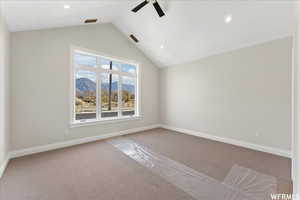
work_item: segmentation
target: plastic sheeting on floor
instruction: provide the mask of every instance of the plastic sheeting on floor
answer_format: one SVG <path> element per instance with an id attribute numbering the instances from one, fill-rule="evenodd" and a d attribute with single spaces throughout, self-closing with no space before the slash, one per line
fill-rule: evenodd
<path id="1" fill-rule="evenodd" d="M 197 200 L 265 200 L 270 199 L 270 195 L 276 191 L 276 179 L 273 177 L 259 173 L 249 169 L 235 165 L 231 170 L 223 182 L 221 182 L 195 170 L 180 163 L 170 159 L 167 157 L 159 154 L 131 140 L 120 137 L 118 138 L 108 140 L 109 143 L 128 156 L 137 162 L 163 178 L 167 181 L 185 192 Z"/>
<path id="2" fill-rule="evenodd" d="M 235 188 L 237 188 L 247 194 L 252 196 L 256 199 L 260 199 L 264 200 L 266 199 L 270 199 L 270 195 L 276 193 L 277 186 L 276 182 L 276 178 L 271 176 L 256 172 L 256 171 L 236 165 L 234 165 L 231 169 L 229 173 L 225 178 L 223 183 L 226 185 L 229 185 Z"/>

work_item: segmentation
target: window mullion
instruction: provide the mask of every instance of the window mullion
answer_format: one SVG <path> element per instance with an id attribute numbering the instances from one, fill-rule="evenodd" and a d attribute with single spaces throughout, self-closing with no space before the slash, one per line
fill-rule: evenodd
<path id="1" fill-rule="evenodd" d="M 122 115 L 122 78 L 121 74 L 120 73 L 118 77 L 119 77 L 118 92 L 118 117 L 121 117 Z"/>
<path id="2" fill-rule="evenodd" d="M 121 76 L 133 77 L 137 77 L 137 75 L 135 74 L 130 73 L 126 72 L 119 72 Z"/>
<path id="3" fill-rule="evenodd" d="M 99 120 L 101 119 L 101 103 L 102 105 L 101 98 L 101 74 L 100 67 L 101 69 L 100 59 L 102 58 L 97 57 L 97 61 L 96 74 L 96 85 L 97 83 L 96 90 L 97 90 L 96 95 L 97 95 L 96 98 L 96 119 Z"/>
<path id="4" fill-rule="evenodd" d="M 99 117 L 101 113 L 99 112 L 101 112 L 99 108 L 101 105 L 100 101 L 101 97 L 100 98 L 101 92 L 99 88 L 101 87 L 99 87 L 100 85 L 100 74 L 98 73 L 96 73 L 96 118 L 97 120 L 101 119 Z"/>
<path id="5" fill-rule="evenodd" d="M 140 98 L 139 91 L 140 93 L 139 88 L 139 82 L 138 77 L 135 77 L 135 90 L 134 94 L 135 96 L 135 100 L 134 105 L 135 103 L 134 109 L 135 109 L 134 113 L 135 117 L 137 115 L 139 115 L 140 109 L 139 111 L 140 106 L 139 108 L 139 103 L 140 99 L 138 98 Z"/>
<path id="6" fill-rule="evenodd" d="M 72 74 L 72 122 L 75 122 L 76 120 L 76 77 L 77 71 L 75 67 L 74 66 L 74 62 L 72 68 L 73 69 Z"/>

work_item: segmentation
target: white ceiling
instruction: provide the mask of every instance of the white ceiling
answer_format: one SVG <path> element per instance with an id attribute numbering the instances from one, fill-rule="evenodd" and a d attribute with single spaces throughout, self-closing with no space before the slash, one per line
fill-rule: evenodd
<path id="1" fill-rule="evenodd" d="M 72 1 L 64 1 L 54 0 L 50 1 L 38 0 L 33 0 L 29 1 L 25 0 L 4 0 L 2 6 L 3 14 L 8 24 L 10 31 L 24 31 L 29 30 L 50 28 L 59 27 L 79 25 L 83 24 L 84 20 L 90 18 L 100 18 L 102 23 L 112 22 L 114 18 L 118 17 L 123 11 L 125 6 L 128 6 L 128 2 L 124 0 L 125 1 L 113 1 L 115 0 L 105 1 L 101 0 L 95 1 L 86 1 L 82 0 Z M 64 9 L 65 4 L 71 5 L 71 9 Z"/>
<path id="2" fill-rule="evenodd" d="M 160 67 L 169 66 L 192 61 L 204 57 L 226 51 L 291 35 L 294 21 L 293 10 L 294 2 L 286 0 L 268 1 L 249 1 L 245 0 L 227 1 L 179 0 L 159 0 L 166 14 L 164 18 L 159 18 L 152 5 L 148 5 L 136 13 L 129 12 L 132 8 L 144 0 L 107 0 L 89 1 L 85 0 L 69 1 L 54 1 L 33 0 L 29 1 L 23 0 L 16 1 L 8 0 L 4 1 L 3 12 L 11 31 L 18 31 L 77 25 L 81 25 L 86 18 L 100 18 L 100 22 L 111 22 L 117 26 L 125 35 L 133 34 L 141 41 L 137 46 Z M 228 24 L 224 24 L 224 15 L 231 14 L 233 18 L 232 22 Z M 67 3 L 71 5 L 71 9 L 64 9 L 63 5 Z M 163 50 L 159 47 L 163 45 Z"/>

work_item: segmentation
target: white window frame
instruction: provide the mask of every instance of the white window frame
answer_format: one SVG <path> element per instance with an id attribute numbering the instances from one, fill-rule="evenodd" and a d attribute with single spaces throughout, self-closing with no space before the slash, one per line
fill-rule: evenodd
<path id="1" fill-rule="evenodd" d="M 78 127 L 82 126 L 109 123 L 114 123 L 131 120 L 137 120 L 141 118 L 141 112 L 140 103 L 141 99 L 140 94 L 140 68 L 138 63 L 134 61 L 122 58 L 118 58 L 94 51 L 74 46 L 71 46 L 70 54 L 71 76 L 70 78 L 71 82 L 70 105 L 70 123 L 71 127 Z M 96 119 L 76 120 L 75 104 L 76 96 L 76 79 L 75 74 L 81 70 L 88 71 L 96 73 Z M 101 118 L 101 103 L 99 100 L 99 96 L 101 99 L 101 89 L 100 87 L 101 73 L 117 74 L 119 76 L 118 87 L 118 117 L 106 118 Z M 122 87 L 122 77 L 132 77 L 136 78 L 135 85 L 135 115 L 129 116 L 121 116 L 122 96 L 121 85 Z M 122 72 L 121 67 L 122 66 L 118 66 L 119 70 L 117 71 L 102 68 L 99 61 L 102 58 L 107 59 L 121 63 L 128 64 L 132 65 L 136 67 L 136 74 L 134 75 L 131 73 L 126 72 Z M 94 68 L 90 66 L 79 65 L 74 63 L 74 57 L 75 53 L 81 53 L 85 55 L 93 56 L 97 58 L 97 67 Z"/>

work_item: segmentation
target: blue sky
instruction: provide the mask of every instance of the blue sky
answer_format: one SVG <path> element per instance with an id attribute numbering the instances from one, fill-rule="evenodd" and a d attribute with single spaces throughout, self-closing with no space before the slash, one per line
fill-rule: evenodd
<path id="1" fill-rule="evenodd" d="M 97 61 L 96 57 L 91 56 L 77 53 L 75 53 L 75 57 L 74 58 L 76 63 L 81 65 L 85 65 L 89 66 L 96 67 Z M 124 63 L 120 63 L 113 61 L 113 70 L 118 70 L 117 66 L 121 66 L 123 72 L 126 72 L 134 74 L 136 73 L 136 67 L 133 65 L 128 64 Z M 81 70 L 76 74 L 76 78 L 87 78 L 95 82 L 96 82 L 96 73 L 82 70 Z M 135 85 L 135 78 L 127 77 L 123 76 L 125 77 L 122 77 L 123 84 L 134 85 Z M 102 58 L 100 61 L 101 66 L 105 69 L 109 69 L 110 61 L 109 59 Z M 102 72 L 101 77 L 102 82 L 107 83 L 108 83 L 108 73 L 103 73 Z M 113 82 L 118 81 L 119 79 L 118 75 L 113 75 Z"/>
<path id="2" fill-rule="evenodd" d="M 96 73 L 87 71 L 80 70 L 82 71 L 78 71 L 78 73 L 76 75 L 76 79 L 83 78 L 87 78 L 95 82 L 96 82 Z"/>
<path id="3" fill-rule="evenodd" d="M 122 71 L 125 72 L 131 73 L 134 74 L 136 73 L 136 67 L 132 65 L 128 64 L 122 64 Z"/>
<path id="4" fill-rule="evenodd" d="M 123 84 L 131 85 L 135 85 L 135 78 L 129 77 L 127 77 L 123 76 L 122 79 Z"/>
<path id="5" fill-rule="evenodd" d="M 75 53 L 74 58 L 74 59 L 77 64 L 91 66 L 96 67 L 97 61 L 96 57 L 85 55 L 77 53 Z"/>
<path id="6" fill-rule="evenodd" d="M 103 69 L 109 69 L 110 67 L 110 60 L 103 58 L 100 60 L 100 63 Z M 112 65 L 112 69 L 117 71 L 118 69 L 118 65 L 120 65 L 120 63 L 113 61 Z"/>
<path id="7" fill-rule="evenodd" d="M 96 67 L 97 62 L 97 58 L 93 56 L 86 55 L 77 53 L 75 53 L 74 58 L 76 63 L 81 65 L 85 65 L 89 66 Z M 115 61 L 113 61 L 113 70 L 118 70 L 118 66 L 121 66 L 123 72 L 126 72 L 134 74 L 136 73 L 136 67 L 133 65 L 128 64 L 124 63 L 120 63 Z M 103 69 L 109 69 L 110 63 L 111 60 L 103 58 L 101 58 L 100 61 L 100 63 Z"/>

